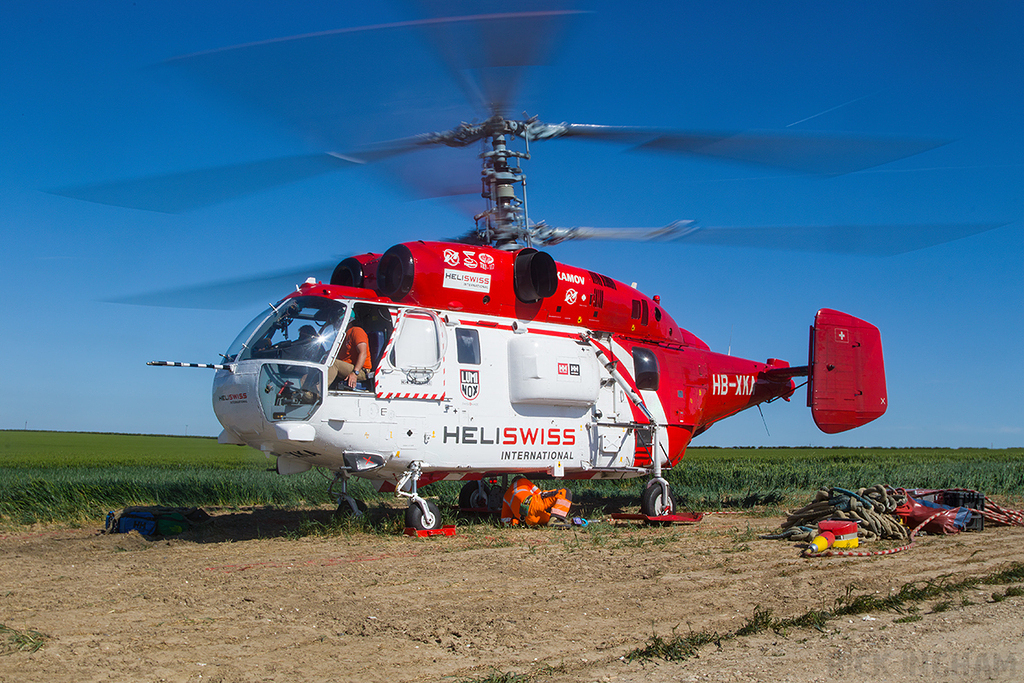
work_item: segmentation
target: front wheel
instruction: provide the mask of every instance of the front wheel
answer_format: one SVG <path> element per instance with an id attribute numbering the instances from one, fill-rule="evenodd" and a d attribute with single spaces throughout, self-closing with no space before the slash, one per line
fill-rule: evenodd
<path id="1" fill-rule="evenodd" d="M 674 514 L 675 510 L 675 502 L 668 484 L 664 485 L 664 494 L 662 485 L 652 480 L 647 486 L 643 492 L 641 498 L 641 513 L 650 517 L 659 517 Z"/>
<path id="2" fill-rule="evenodd" d="M 419 504 L 413 500 L 407 509 L 405 515 L 406 527 L 420 531 L 427 531 L 440 529 L 442 525 L 441 515 L 437 505 L 430 501 L 425 501 L 425 504 L 430 514 L 430 519 L 427 518 Z"/>

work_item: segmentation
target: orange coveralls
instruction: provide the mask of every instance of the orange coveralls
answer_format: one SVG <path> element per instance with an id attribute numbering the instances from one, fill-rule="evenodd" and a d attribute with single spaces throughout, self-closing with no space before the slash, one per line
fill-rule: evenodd
<path id="1" fill-rule="evenodd" d="M 509 487 L 504 496 L 501 517 L 502 523 L 515 525 L 521 522 L 529 526 L 543 526 L 549 524 L 552 517 L 564 521 L 568 515 L 571 504 L 571 494 L 565 489 L 542 491 L 526 478 L 519 478 Z"/>

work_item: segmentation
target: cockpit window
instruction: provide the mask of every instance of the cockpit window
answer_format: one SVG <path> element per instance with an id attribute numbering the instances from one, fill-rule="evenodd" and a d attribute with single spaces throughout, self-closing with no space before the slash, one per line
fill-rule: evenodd
<path id="1" fill-rule="evenodd" d="M 252 359 L 274 359 L 325 363 L 339 331 L 344 325 L 347 308 L 344 304 L 320 297 L 305 296 L 289 299 L 257 317 L 245 328 L 225 354 L 227 363 Z"/>
<path id="2" fill-rule="evenodd" d="M 268 308 L 251 320 L 235 339 L 229 347 L 226 353 L 221 355 L 225 362 L 229 363 L 235 362 L 240 352 L 246 348 L 246 344 L 252 336 L 256 329 L 270 316 L 274 313 L 274 308 Z"/>

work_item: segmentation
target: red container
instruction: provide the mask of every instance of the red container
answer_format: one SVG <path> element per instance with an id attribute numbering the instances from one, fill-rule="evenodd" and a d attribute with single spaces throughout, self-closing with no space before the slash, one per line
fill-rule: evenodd
<path id="1" fill-rule="evenodd" d="M 820 531 L 828 531 L 834 534 L 837 538 L 851 534 L 856 535 L 858 528 L 856 521 L 840 520 L 824 520 L 818 523 L 818 527 Z"/>
<path id="2" fill-rule="evenodd" d="M 839 548 L 854 548 L 858 547 L 858 527 L 857 522 L 845 520 L 824 520 L 818 523 L 819 532 L 829 531 L 836 537 L 832 547 Z"/>

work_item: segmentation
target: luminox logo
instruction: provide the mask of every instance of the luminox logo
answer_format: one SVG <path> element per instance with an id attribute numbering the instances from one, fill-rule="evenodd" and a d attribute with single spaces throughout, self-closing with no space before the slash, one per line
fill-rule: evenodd
<path id="1" fill-rule="evenodd" d="M 459 253 L 455 250 L 451 249 L 445 249 L 443 256 L 444 260 L 447 264 L 451 266 L 455 266 L 459 265 L 460 259 Z"/>
<path id="2" fill-rule="evenodd" d="M 565 299 L 566 303 L 571 305 L 575 303 L 578 295 L 577 291 L 574 289 L 570 289 L 566 291 Z"/>
<path id="3" fill-rule="evenodd" d="M 566 273 L 559 271 L 557 275 L 558 279 L 566 282 L 582 286 L 586 283 L 585 279 L 581 276 L 577 274 L 572 274 Z"/>
<path id="4" fill-rule="evenodd" d="M 473 370 L 460 369 L 460 383 L 462 395 L 468 400 L 474 400 L 479 394 L 480 387 L 479 378 L 479 371 Z"/>
<path id="5" fill-rule="evenodd" d="M 756 381 L 756 376 L 752 375 L 738 375 L 732 376 L 725 374 L 714 374 L 712 377 L 712 395 L 718 395 L 725 396 L 731 394 L 738 396 L 748 396 L 753 394 Z"/>

